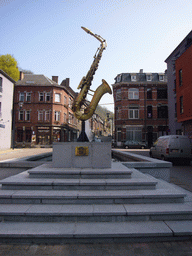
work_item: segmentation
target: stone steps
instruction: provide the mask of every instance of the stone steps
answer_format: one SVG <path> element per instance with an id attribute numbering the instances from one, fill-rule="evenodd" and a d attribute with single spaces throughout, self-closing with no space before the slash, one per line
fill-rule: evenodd
<path id="1" fill-rule="evenodd" d="M 51 205 L 29 204 L 8 204 L 0 205 L 0 218 L 1 222 L 119 222 L 142 221 L 156 221 L 179 220 L 177 221 L 186 220 L 192 220 L 192 202 L 182 204 L 161 204 L 160 206 L 157 204 L 141 204 L 137 205 L 133 204 L 116 204 L 103 205 L 105 204 L 97 205 L 77 205 L 73 204 L 69 205 L 57 205 L 53 204 Z"/>
<path id="2" fill-rule="evenodd" d="M 29 177 L 32 178 L 51 178 L 58 179 L 56 178 L 75 179 L 126 179 L 131 178 L 132 173 L 132 169 L 129 169 L 121 164 L 117 162 L 118 163 L 113 163 L 112 167 L 107 169 L 102 169 L 94 168 L 96 169 L 88 168 L 55 168 L 50 164 L 44 164 L 35 168 L 28 170 Z"/>
<path id="3" fill-rule="evenodd" d="M 25 178 L 23 179 L 18 177 L 18 179 L 7 178 L 6 180 L 2 181 L 2 189 L 7 190 L 132 190 L 155 189 L 157 182 L 152 179 L 95 179 L 50 179 L 42 178 L 38 179 L 30 178 L 31 179 Z"/>
<path id="4" fill-rule="evenodd" d="M 192 221 L 140 221 L 136 222 L 117 222 L 113 223 L 107 222 L 98 222 L 94 223 L 90 222 L 70 223 L 49 223 L 43 222 L 39 223 L 27 222 L 22 223 L 16 222 L 12 223 L 0 222 L 0 239 L 1 243 L 32 243 L 37 244 L 48 243 L 52 244 L 75 243 L 112 243 L 116 242 L 120 243 L 127 242 L 138 242 L 161 241 L 170 241 L 190 238 L 192 227 Z"/>
<path id="5" fill-rule="evenodd" d="M 73 168 L 69 169 L 57 168 L 53 168 L 50 164 L 46 164 L 1 181 L 2 185 L 0 192 L 0 242 L 11 243 L 60 243 L 77 242 L 81 243 L 100 242 L 115 242 L 156 241 L 173 240 L 192 236 L 192 199 L 184 191 L 165 182 L 156 179 L 148 175 L 143 174 L 134 169 L 129 169 L 118 163 L 114 163 L 111 168 L 107 169 Z"/>
<path id="6" fill-rule="evenodd" d="M 179 191 L 170 189 L 158 189 L 154 190 L 118 190 L 94 191 L 72 190 L 68 191 L 48 190 L 0 190 L 0 203 L 3 204 L 40 204 L 120 204 L 124 203 L 128 204 L 153 203 L 180 203 L 184 202 L 185 193 Z"/>

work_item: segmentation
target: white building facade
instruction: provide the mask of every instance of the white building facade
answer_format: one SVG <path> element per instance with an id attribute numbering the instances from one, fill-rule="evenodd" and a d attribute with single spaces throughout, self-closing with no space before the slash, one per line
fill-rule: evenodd
<path id="1" fill-rule="evenodd" d="M 7 149 L 11 148 L 12 142 L 12 125 L 13 107 L 13 99 L 14 87 L 15 81 L 10 77 L 3 71 L 0 68 L 0 150 L 5 149 Z"/>

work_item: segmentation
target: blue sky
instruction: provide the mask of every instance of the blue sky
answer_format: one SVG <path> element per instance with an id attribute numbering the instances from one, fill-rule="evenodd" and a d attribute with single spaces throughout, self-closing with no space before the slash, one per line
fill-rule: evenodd
<path id="1" fill-rule="evenodd" d="M 5 54 L 12 54 L 18 62 L 20 68 L 32 70 L 36 74 L 43 74 L 50 78 L 54 75 L 59 75 L 59 82 L 66 78 L 70 78 L 70 86 L 76 91 L 81 78 L 86 75 L 92 63 L 94 55 L 100 44 L 98 40 L 83 31 L 80 26 L 88 27 L 93 33 L 101 35 L 107 41 L 107 48 L 104 52 L 97 71 L 94 77 L 91 89 L 95 90 L 101 83 L 101 79 L 105 79 L 110 85 L 114 83 L 114 79 L 117 74 L 125 72 L 138 72 L 142 69 L 146 72 L 164 72 L 166 68 L 165 60 L 174 49 L 192 29 L 192 1 L 190 0 L 124 0 L 4 0 L 0 0 L 0 15 L 1 19 L 0 32 L 0 55 Z M 101 104 L 108 104 L 113 102 L 113 97 L 107 93 L 101 100 Z M 106 105 L 107 108 L 113 111 L 113 105 Z"/>

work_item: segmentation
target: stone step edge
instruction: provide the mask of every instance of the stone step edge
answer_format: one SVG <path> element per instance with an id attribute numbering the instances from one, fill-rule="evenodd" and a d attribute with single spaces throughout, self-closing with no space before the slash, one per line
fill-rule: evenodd
<path id="1" fill-rule="evenodd" d="M 16 239 L 19 243 L 24 242 L 23 238 L 27 242 L 36 241 L 32 239 L 38 239 L 39 243 L 43 241 L 50 241 L 55 238 L 54 243 L 60 243 L 61 241 L 66 242 L 69 240 L 73 241 L 77 241 L 77 239 L 83 239 L 78 242 L 90 242 L 98 239 L 102 239 L 101 241 L 106 242 L 106 239 L 119 239 L 117 238 L 125 239 L 125 241 L 130 241 L 126 239 L 137 239 L 141 240 L 146 238 L 151 240 L 154 239 L 175 239 L 186 236 L 190 237 L 192 234 L 192 221 L 162 221 L 146 222 L 139 221 L 141 222 L 111 223 L 106 222 L 98 223 L 39 223 L 33 222 L 27 223 L 0 223 L 0 241 L 11 243 Z"/>
<path id="2" fill-rule="evenodd" d="M 0 216 L 17 216 L 15 215 L 24 216 L 74 216 L 72 217 L 79 216 L 103 216 L 101 215 L 108 216 L 129 216 L 162 215 L 171 215 L 176 214 L 181 215 L 183 214 L 188 215 L 186 214 L 192 215 L 192 202 L 185 203 L 161 204 L 161 208 L 154 204 L 149 204 L 146 208 L 146 204 L 135 205 L 133 204 L 126 205 L 122 204 L 116 205 L 86 205 L 74 205 L 70 204 L 66 205 L 59 205 L 57 206 L 52 204 L 48 205 L 30 204 L 22 204 L 0 205 Z M 148 208 L 148 210 L 145 209 Z"/>

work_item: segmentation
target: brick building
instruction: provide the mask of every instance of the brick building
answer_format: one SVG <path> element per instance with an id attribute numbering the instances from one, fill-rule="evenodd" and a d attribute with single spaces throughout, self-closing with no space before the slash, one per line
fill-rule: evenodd
<path id="1" fill-rule="evenodd" d="M 15 127 L 15 146 L 31 146 L 31 140 L 33 144 L 48 145 L 55 141 L 72 141 L 76 139 L 78 135 L 80 125 L 76 118 L 75 118 L 71 109 L 73 100 L 75 96 L 75 92 L 69 87 L 69 78 L 65 79 L 59 86 L 57 76 L 53 76 L 52 80 L 43 75 L 25 74 L 21 73 L 20 80 L 15 84 L 14 99 Z"/>
<path id="2" fill-rule="evenodd" d="M 191 103 L 192 95 L 192 43 L 192 37 L 189 45 L 189 42 L 188 44 L 188 48 L 179 56 L 175 62 L 176 76 L 176 101 L 177 117 L 177 121 L 182 124 L 182 133 L 189 136 L 192 142 L 192 101 Z"/>
<path id="3" fill-rule="evenodd" d="M 143 73 L 142 68 L 139 73 L 124 73 L 120 74 L 115 77 L 115 82 L 113 85 L 113 90 L 115 109 L 115 140 L 118 146 L 122 146 L 123 142 L 127 140 L 135 140 L 141 142 L 145 142 L 148 144 L 149 148 L 155 140 L 160 136 L 168 133 L 168 111 L 167 88 L 167 80 L 166 73 Z"/>
<path id="4" fill-rule="evenodd" d="M 167 64 L 167 69 L 168 89 L 168 97 L 169 117 L 169 124 L 170 134 L 174 135 L 175 134 L 183 134 L 183 130 L 182 123 L 177 121 L 177 105 L 178 107 L 177 101 L 176 80 L 176 61 L 188 48 L 192 43 L 192 29 L 189 33 L 179 44 L 172 52 L 167 58 L 165 61 Z"/>

